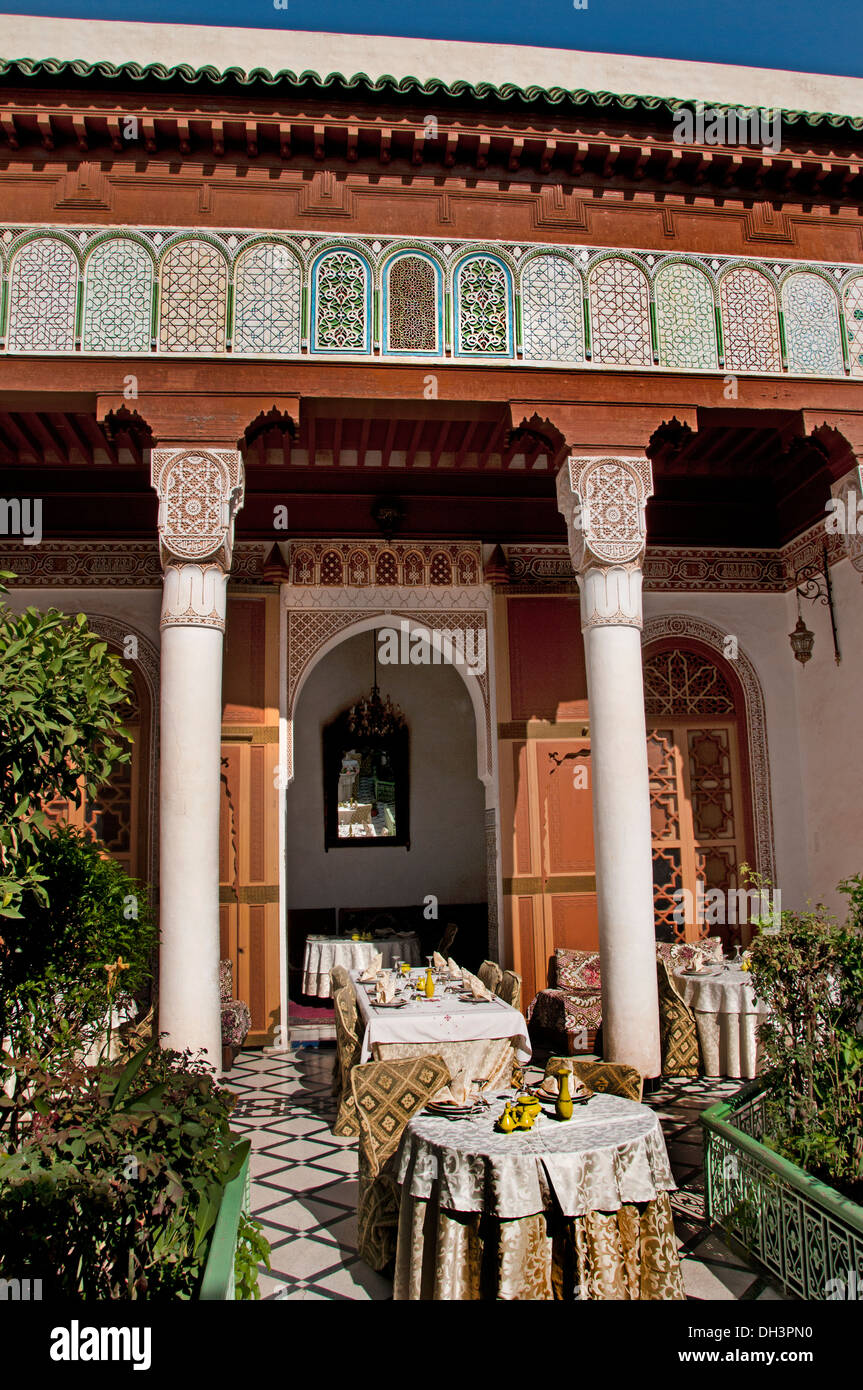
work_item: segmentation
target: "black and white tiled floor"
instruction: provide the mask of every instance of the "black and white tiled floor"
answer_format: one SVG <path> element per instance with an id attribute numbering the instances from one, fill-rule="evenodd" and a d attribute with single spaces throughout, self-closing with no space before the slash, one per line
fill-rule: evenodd
<path id="1" fill-rule="evenodd" d="M 356 1253 L 357 1140 L 335 1138 L 330 1129 L 336 1113 L 330 1087 L 335 1053 L 333 1046 L 300 1046 L 288 1054 L 242 1053 L 225 1082 L 239 1097 L 231 1126 L 252 1140 L 252 1208 L 272 1246 L 271 1271 L 260 1273 L 261 1296 L 266 1299 L 385 1300 L 392 1298 L 392 1284 L 368 1268 Z M 672 1199 L 686 1291 L 692 1300 L 780 1300 L 786 1298 L 780 1287 L 735 1256 L 705 1221 L 700 1110 L 739 1089 L 740 1081 L 670 1080 L 646 1101 L 659 1111 L 678 1188 Z"/>

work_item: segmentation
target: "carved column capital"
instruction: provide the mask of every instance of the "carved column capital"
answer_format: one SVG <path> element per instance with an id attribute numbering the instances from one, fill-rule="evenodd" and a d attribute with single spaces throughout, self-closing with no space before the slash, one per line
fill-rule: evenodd
<path id="1" fill-rule="evenodd" d="M 582 630 L 598 626 L 642 626 L 642 568 L 646 543 L 646 504 L 653 491 L 652 467 L 646 458 L 584 456 L 569 456 L 557 478 L 558 507 L 566 519 L 570 552 L 582 596 Z"/>
<path id="2" fill-rule="evenodd" d="M 184 626 L 209 627 L 224 631 L 227 578 L 230 570 L 234 537 L 234 520 L 244 500 L 244 467 L 238 450 L 188 447 L 151 450 L 151 482 L 159 497 L 158 523 L 160 554 L 164 575 L 161 627 Z"/>
<path id="3" fill-rule="evenodd" d="M 234 536 L 234 520 L 244 501 L 244 468 L 239 450 L 188 447 L 151 450 L 151 483 L 159 497 L 158 526 L 162 565 L 189 562 L 204 562 L 221 566 L 227 572 L 230 568 Z"/>

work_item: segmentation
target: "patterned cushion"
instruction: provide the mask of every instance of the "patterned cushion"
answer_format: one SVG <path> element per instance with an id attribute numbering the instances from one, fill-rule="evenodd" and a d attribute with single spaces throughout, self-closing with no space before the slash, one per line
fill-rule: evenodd
<path id="1" fill-rule="evenodd" d="M 672 970 L 698 970 L 704 962 L 704 953 L 700 945 L 695 943 L 678 943 L 673 946 L 670 954 Z"/>
<path id="2" fill-rule="evenodd" d="M 694 1015 L 677 992 L 668 964 L 661 956 L 657 961 L 662 1065 L 662 1072 L 667 1075 L 696 1076 L 700 1075 L 698 1038 Z"/>
<path id="3" fill-rule="evenodd" d="M 698 943 L 703 955 L 705 961 L 721 961 L 723 958 L 723 944 L 721 936 L 714 936 L 705 938 Z"/>
<path id="4" fill-rule="evenodd" d="M 440 1057 L 432 1054 L 398 1061 L 378 1061 L 355 1067 L 351 1074 L 352 1093 L 360 1130 L 358 1218 L 358 1249 L 362 1258 L 375 1270 L 382 1271 L 395 1259 L 400 1190 L 394 1179 L 393 1167 L 400 1139 L 407 1122 L 450 1082 L 450 1072 Z"/>
<path id="5" fill-rule="evenodd" d="M 251 1017 L 249 1007 L 244 1001 L 230 1000 L 221 1004 L 221 1038 L 223 1047 L 241 1047 L 251 1027 Z"/>
<path id="6" fill-rule="evenodd" d="M 600 1026 L 602 1013 L 602 994 L 587 990 L 546 989 L 537 995 L 528 1009 L 528 1020 L 537 1027 L 566 1032 L 587 1029 L 595 1030 Z"/>
<path id="7" fill-rule="evenodd" d="M 223 1004 L 231 1001 L 233 997 L 233 964 L 232 960 L 228 959 L 219 961 L 219 973 L 220 999 Z"/>
<path id="8" fill-rule="evenodd" d="M 557 948 L 555 952 L 556 962 L 556 983 L 558 988 L 569 989 L 585 989 L 599 991 L 601 987 L 600 958 L 598 953 L 572 950 L 565 948 Z"/>
<path id="9" fill-rule="evenodd" d="M 554 1075 L 564 1067 L 581 1080 L 593 1091 L 621 1096 L 640 1102 L 642 1098 L 643 1080 L 641 1074 L 634 1068 L 624 1064 L 600 1062 L 580 1061 L 567 1057 L 551 1056 L 546 1063 L 545 1076 Z"/>

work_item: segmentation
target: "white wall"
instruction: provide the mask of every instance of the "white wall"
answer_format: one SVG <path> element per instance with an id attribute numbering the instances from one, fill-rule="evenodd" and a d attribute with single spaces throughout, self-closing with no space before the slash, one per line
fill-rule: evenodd
<path id="1" fill-rule="evenodd" d="M 863 767 L 863 579 L 847 559 L 832 567 L 830 573 L 842 664 L 835 665 L 828 609 L 820 604 L 801 603 L 805 623 L 816 634 L 812 659 L 804 666 L 792 659 L 789 679 L 794 688 L 799 715 L 799 739 L 807 808 L 806 854 L 813 901 L 821 901 L 845 919 L 846 901 L 834 888 L 840 880 L 863 870 L 863 799 L 860 792 Z M 786 631 L 791 632 L 798 614 L 793 594 L 788 596 Z"/>
<path id="2" fill-rule="evenodd" d="M 486 901 L 483 787 L 477 777 L 475 715 L 462 677 L 450 666 L 379 666 L 381 696 L 389 694 L 405 713 L 410 733 L 410 848 L 337 848 L 324 852 L 322 728 L 370 688 L 372 671 L 372 635 L 367 632 L 346 640 L 321 660 L 310 675 L 299 697 L 294 730 L 294 779 L 286 794 L 287 900 L 289 909 L 379 907 L 421 904 L 426 894 L 435 894 L 441 903 L 478 903 Z"/>
<path id="3" fill-rule="evenodd" d="M 704 618 L 729 634 L 737 635 L 740 649 L 749 657 L 759 676 L 764 695 L 772 789 L 776 887 L 781 890 L 783 907 L 802 908 L 814 888 L 807 847 L 807 794 L 804 790 L 804 770 L 801 759 L 801 740 L 797 695 L 799 684 L 793 668 L 802 669 L 794 659 L 788 637 L 794 625 L 788 596 L 780 594 L 666 594 L 646 593 L 644 599 L 645 620 L 659 614 L 678 613 Z M 817 646 L 822 665 L 832 665 L 832 654 L 828 657 L 825 638 Z M 818 885 L 819 893 L 832 886 L 832 882 Z"/>

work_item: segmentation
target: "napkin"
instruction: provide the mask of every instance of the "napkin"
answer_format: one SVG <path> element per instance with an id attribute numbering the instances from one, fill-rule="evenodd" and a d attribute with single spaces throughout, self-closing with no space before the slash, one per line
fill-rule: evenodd
<path id="1" fill-rule="evenodd" d="M 378 971 L 382 968 L 382 952 L 374 953 L 368 966 L 359 977 L 359 981 L 366 982 L 374 980 Z"/>
<path id="2" fill-rule="evenodd" d="M 450 972 L 453 976 L 460 977 L 461 975 L 461 969 L 451 956 L 448 959 L 448 967 Z"/>
<path id="3" fill-rule="evenodd" d="M 447 963 L 444 957 L 436 950 L 433 953 L 433 964 L 434 968 L 441 969 L 446 968 Z"/>
<path id="4" fill-rule="evenodd" d="M 390 975 L 377 982 L 376 993 L 376 1003 L 391 1003 L 395 1001 L 396 985 L 396 981 L 394 977 Z"/>
<path id="5" fill-rule="evenodd" d="M 471 993 L 474 998 L 492 1000 L 494 996 L 492 994 L 478 977 L 465 969 L 462 969 L 462 980 L 465 991 Z"/>

